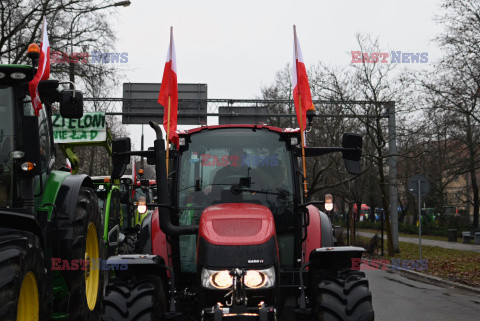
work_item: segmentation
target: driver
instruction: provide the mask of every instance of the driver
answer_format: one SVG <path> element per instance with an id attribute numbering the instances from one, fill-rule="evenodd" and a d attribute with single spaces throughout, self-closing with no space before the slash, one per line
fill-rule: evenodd
<path id="1" fill-rule="evenodd" d="M 227 184 L 236 184 L 239 182 L 239 178 L 248 175 L 248 167 L 242 165 L 241 163 L 243 151 L 242 148 L 236 147 L 231 147 L 229 154 L 229 164 L 216 171 L 213 181 L 213 185 L 222 183 Z"/>
<path id="2" fill-rule="evenodd" d="M 232 147 L 229 152 L 228 165 L 224 166 L 216 171 L 213 177 L 212 184 L 212 188 L 209 194 L 210 199 L 217 200 L 221 198 L 221 191 L 227 188 L 231 187 L 226 185 L 238 184 L 240 180 L 240 177 L 245 177 L 252 174 L 248 172 L 249 166 L 242 166 L 242 156 L 244 153 L 241 147 Z"/>

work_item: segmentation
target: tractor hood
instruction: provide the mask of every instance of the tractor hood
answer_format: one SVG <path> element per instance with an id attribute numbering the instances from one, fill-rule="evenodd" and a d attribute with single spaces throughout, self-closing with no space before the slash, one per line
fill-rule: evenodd
<path id="1" fill-rule="evenodd" d="M 217 245 L 250 245 L 263 244 L 275 235 L 275 225 L 272 213 L 267 207 L 261 205 L 245 203 L 226 203 L 207 207 L 203 212 L 200 223 L 199 232 L 200 236 L 210 243 Z"/>
<path id="2" fill-rule="evenodd" d="M 261 205 L 245 203 L 229 203 L 211 206 L 205 209 L 201 217 L 199 229 L 198 256 L 198 266 L 215 269 L 234 268 L 249 268 L 272 267 L 278 260 L 278 249 L 277 245 L 274 219 L 270 210 L 266 207 Z"/>

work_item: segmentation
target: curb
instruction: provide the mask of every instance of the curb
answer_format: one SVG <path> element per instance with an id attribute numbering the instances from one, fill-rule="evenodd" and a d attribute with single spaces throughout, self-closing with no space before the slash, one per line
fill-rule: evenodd
<path id="1" fill-rule="evenodd" d="M 415 271 L 411 270 L 404 269 L 400 267 L 395 267 L 395 270 L 408 274 L 413 275 L 420 278 L 425 279 L 433 283 L 435 283 L 462 289 L 463 290 L 475 293 L 476 294 L 480 294 L 480 288 L 474 287 L 459 283 L 443 279 L 438 277 Z M 386 266 L 392 271 L 393 271 L 391 264 L 383 264 Z M 371 264 L 372 259 L 365 259 Z"/>

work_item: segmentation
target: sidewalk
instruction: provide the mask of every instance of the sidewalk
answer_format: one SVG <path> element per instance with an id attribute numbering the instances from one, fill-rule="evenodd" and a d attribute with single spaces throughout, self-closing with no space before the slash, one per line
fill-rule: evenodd
<path id="1" fill-rule="evenodd" d="M 426 239 L 422 238 L 422 245 L 432 246 L 436 246 L 448 249 L 463 250 L 467 251 L 480 252 L 480 245 L 468 244 L 464 244 L 455 242 L 451 242 L 434 240 Z M 405 237 L 399 236 L 399 242 L 405 242 L 418 244 L 418 237 Z M 356 231 L 359 236 L 367 237 L 371 238 L 376 234 L 365 232 L 360 231 Z M 388 236 L 384 235 L 384 240 L 386 240 Z M 380 233 L 377 233 L 377 234 L 380 238 Z"/>

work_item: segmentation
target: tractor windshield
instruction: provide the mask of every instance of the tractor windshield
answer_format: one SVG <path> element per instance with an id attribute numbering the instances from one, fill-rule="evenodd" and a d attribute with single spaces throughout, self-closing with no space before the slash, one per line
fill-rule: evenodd
<path id="1" fill-rule="evenodd" d="M 282 139 L 280 134 L 266 129 L 236 128 L 224 128 L 226 129 L 205 130 L 191 136 L 188 144 L 181 154 L 179 180 L 179 207 L 181 211 L 180 224 L 185 225 L 198 224 L 201 214 L 206 207 L 216 204 L 227 203 L 253 203 L 267 206 L 276 218 L 278 232 L 293 227 L 293 204 L 293 178 L 290 154 L 286 142 Z"/>
<path id="2" fill-rule="evenodd" d="M 12 203 L 12 186 L 13 182 L 12 159 L 10 158 L 10 154 L 13 150 L 14 146 L 14 108 L 13 91 L 12 87 L 6 86 L 0 86 L 0 207 L 10 206 Z"/>

